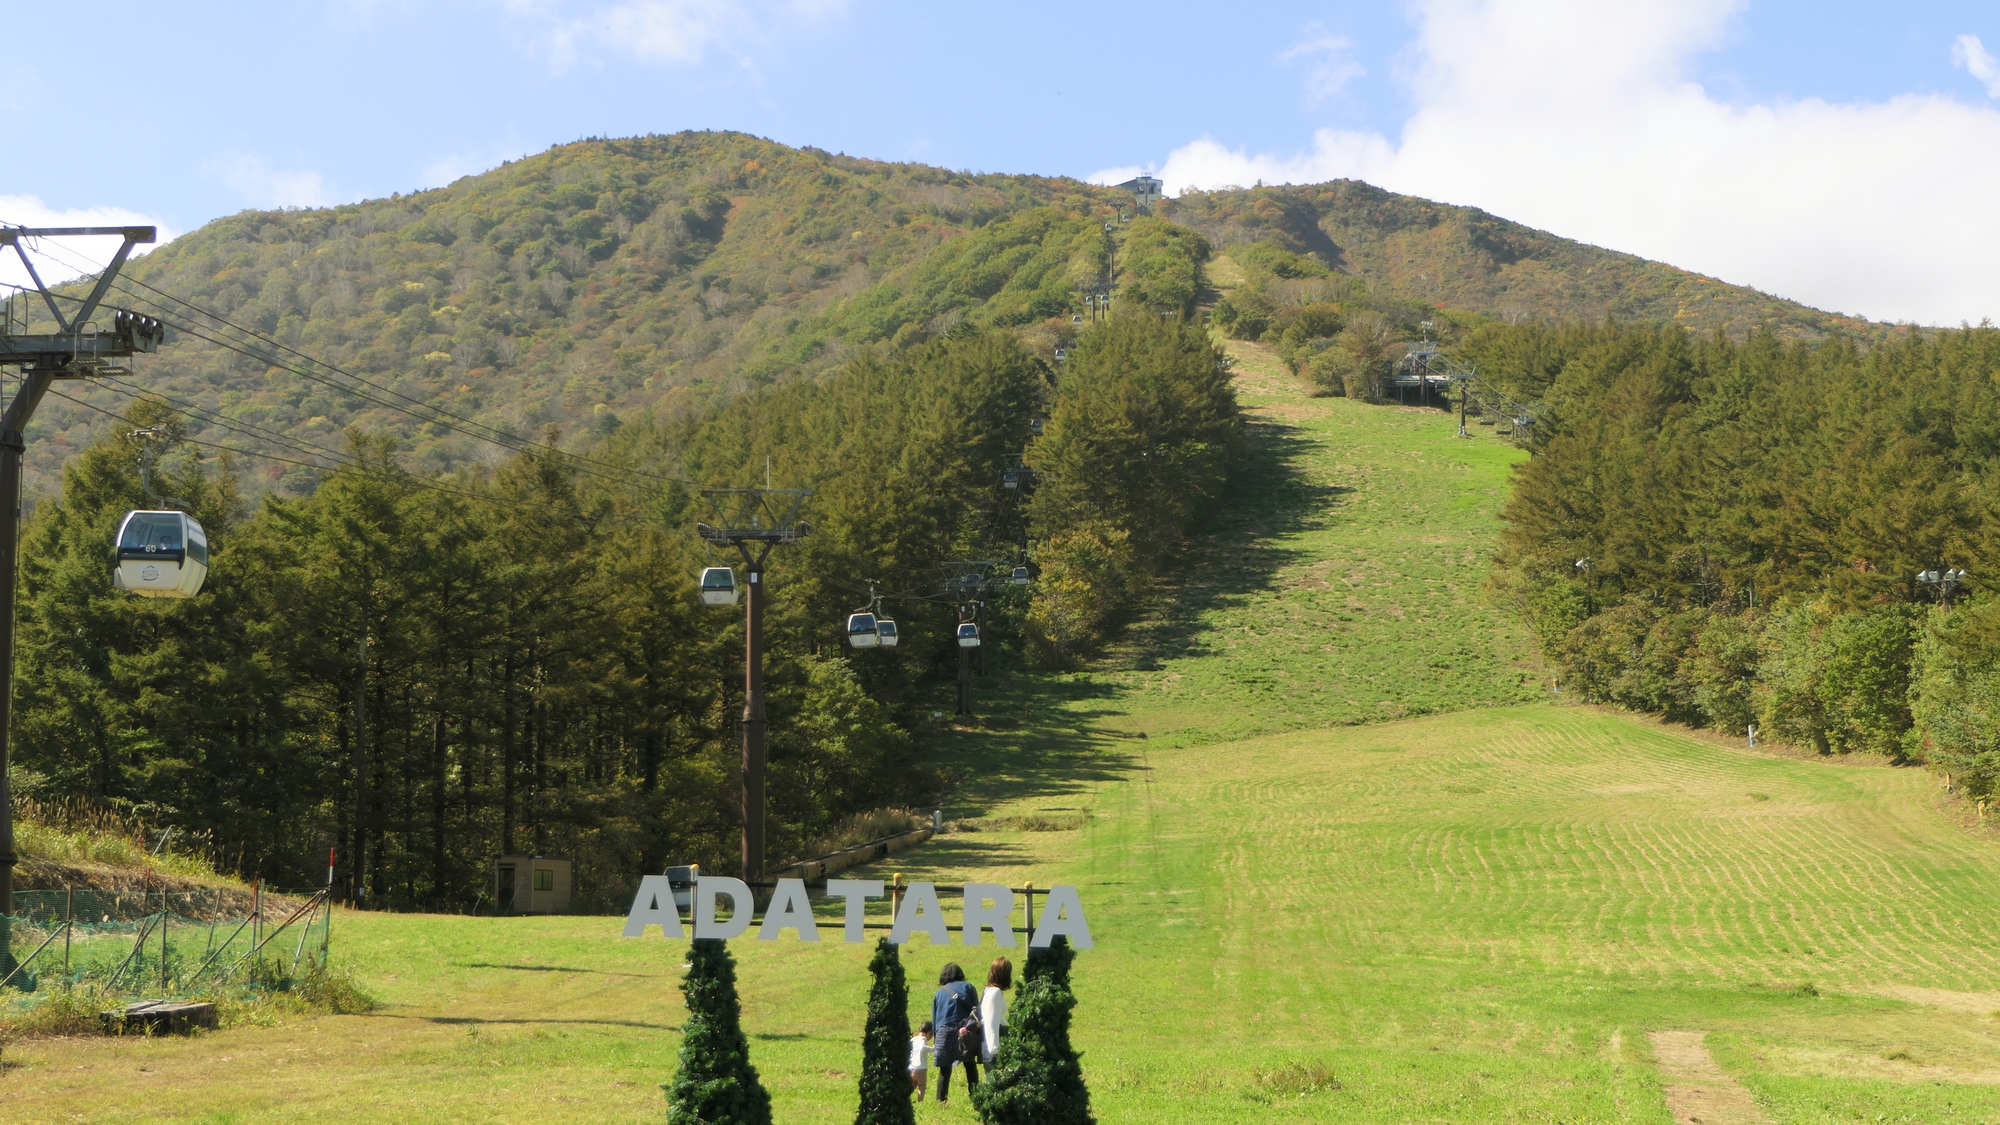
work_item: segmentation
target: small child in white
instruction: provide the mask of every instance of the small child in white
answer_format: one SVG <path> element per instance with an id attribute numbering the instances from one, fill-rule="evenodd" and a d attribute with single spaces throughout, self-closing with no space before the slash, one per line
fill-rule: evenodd
<path id="1" fill-rule="evenodd" d="M 925 1099 L 927 1086 L 927 1061 L 934 1029 L 933 1021 L 926 1019 L 911 1040 L 911 1053 L 908 1066 L 911 1083 L 916 1093 L 916 1101 L 921 1102 Z"/>

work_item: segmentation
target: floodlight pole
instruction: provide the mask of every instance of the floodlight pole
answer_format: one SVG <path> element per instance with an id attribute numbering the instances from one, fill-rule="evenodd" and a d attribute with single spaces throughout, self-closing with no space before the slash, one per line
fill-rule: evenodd
<path id="1" fill-rule="evenodd" d="M 0 656 L 5 682 L 0 684 L 0 977 L 16 969 L 11 947 L 13 873 L 16 861 L 10 780 L 11 698 L 15 645 L 15 595 L 26 426 L 55 379 L 83 379 L 100 373 L 103 360 L 156 350 L 163 334 L 159 321 L 119 312 L 109 333 L 84 331 L 135 245 L 156 242 L 156 227 L 0 229 L 0 247 L 11 246 L 27 270 L 59 331 L 52 333 L 13 333 L 11 318 L 0 330 L 0 366 L 21 366 L 21 385 L 0 419 Z M 21 240 L 25 238 L 115 235 L 123 240 L 108 266 L 99 274 L 90 293 L 69 316 L 40 277 Z"/>

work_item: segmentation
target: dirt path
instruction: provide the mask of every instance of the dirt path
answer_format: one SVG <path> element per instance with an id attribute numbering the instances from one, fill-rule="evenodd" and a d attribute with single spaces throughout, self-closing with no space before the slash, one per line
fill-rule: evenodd
<path id="1" fill-rule="evenodd" d="M 1663 1031 L 1648 1033 L 1662 1076 L 1667 1080 L 1666 1099 L 1676 1125 L 1770 1125 L 1771 1119 L 1761 1111 L 1747 1090 L 1719 1068 L 1704 1045 L 1705 1031 Z"/>

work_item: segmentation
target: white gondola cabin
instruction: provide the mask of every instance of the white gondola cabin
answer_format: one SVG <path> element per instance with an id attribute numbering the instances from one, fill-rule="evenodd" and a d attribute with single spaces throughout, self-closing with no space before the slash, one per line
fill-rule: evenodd
<path id="1" fill-rule="evenodd" d="M 202 525 L 192 517 L 180 511 L 130 511 L 118 532 L 117 561 L 114 583 L 118 588 L 143 596 L 183 598 L 195 596 L 202 587 L 208 567 L 208 544 Z"/>
<path id="2" fill-rule="evenodd" d="M 850 615 L 847 622 L 847 631 L 850 644 L 857 649 L 861 648 L 876 647 L 880 642 L 877 619 L 872 613 L 861 612 Z"/>
<path id="3" fill-rule="evenodd" d="M 710 606 L 731 606 L 737 604 L 739 591 L 734 576 L 733 569 L 726 567 L 708 567 L 701 574 L 701 597 L 704 604 Z"/>
<path id="4" fill-rule="evenodd" d="M 876 622 L 876 629 L 880 647 L 897 647 L 899 640 L 897 625 L 893 620 L 879 617 Z"/>
<path id="5" fill-rule="evenodd" d="M 1014 567 L 1011 573 L 1011 583 L 1017 586 L 1025 586 L 1030 584 L 1031 578 L 1028 568 L 1024 565 Z"/>
<path id="6" fill-rule="evenodd" d="M 957 641 L 960 648 L 974 648 L 981 646 L 981 640 L 978 625 L 972 622 L 963 622 L 957 626 Z"/>

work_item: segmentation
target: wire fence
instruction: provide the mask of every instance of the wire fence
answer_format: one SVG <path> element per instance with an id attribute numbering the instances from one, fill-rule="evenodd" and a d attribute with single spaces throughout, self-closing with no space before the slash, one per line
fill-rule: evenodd
<path id="1" fill-rule="evenodd" d="M 0 915 L 0 986 L 32 991 L 49 982 L 95 982 L 111 988 L 178 990 L 198 985 L 295 978 L 301 967 L 324 966 L 330 943 L 331 912 L 324 890 L 304 898 L 222 892 L 122 892 L 79 888 L 55 891 L 15 891 L 13 916 Z"/>

